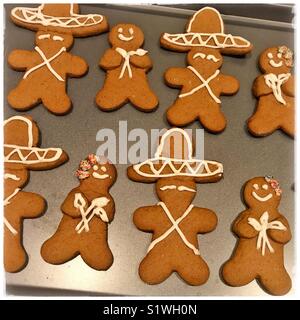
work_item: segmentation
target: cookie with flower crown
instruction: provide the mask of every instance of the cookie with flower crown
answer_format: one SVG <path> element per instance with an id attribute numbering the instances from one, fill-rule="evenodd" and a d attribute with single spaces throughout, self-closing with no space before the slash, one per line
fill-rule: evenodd
<path id="1" fill-rule="evenodd" d="M 154 158 L 148 159 L 143 162 L 129 167 L 127 173 L 129 178 L 133 181 L 147 183 L 156 182 L 155 190 L 159 200 L 157 204 L 139 208 L 134 212 L 133 221 L 137 228 L 142 231 L 153 233 L 151 241 L 146 254 L 139 267 L 139 274 L 141 279 L 148 284 L 157 284 L 164 282 L 174 271 L 187 283 L 191 285 L 202 285 L 209 279 L 209 267 L 201 256 L 198 242 L 197 234 L 203 234 L 213 231 L 217 224 L 217 215 L 211 210 L 194 206 L 192 203 L 197 191 L 196 183 L 202 183 L 217 182 L 223 177 L 223 167 L 221 163 L 209 160 L 199 160 L 193 157 L 193 146 L 190 137 L 183 129 L 174 128 L 165 132 L 161 139 Z"/>
<path id="2" fill-rule="evenodd" d="M 277 180 L 269 176 L 264 177 L 257 177 L 246 182 L 243 192 L 245 202 L 248 208 L 240 214 L 234 222 L 232 229 L 238 238 L 238 242 L 230 259 L 224 265 L 222 269 L 222 275 L 224 280 L 228 285 L 236 287 L 246 285 L 256 279 L 261 286 L 269 293 L 275 295 L 285 295 L 291 288 L 291 279 L 284 266 L 284 246 L 291 240 L 291 231 L 287 219 L 279 212 L 278 208 L 281 198 L 282 191 Z"/>
<path id="3" fill-rule="evenodd" d="M 291 137 L 295 136 L 295 100 L 294 77 L 291 73 L 293 65 L 293 51 L 286 46 L 279 46 L 266 49 L 261 54 L 259 58 L 259 66 L 263 74 L 257 77 L 253 84 L 253 93 L 258 100 L 257 106 L 255 112 L 248 121 L 248 128 L 251 133 L 256 136 L 266 136 L 274 132 L 275 130 L 280 129 Z"/>
<path id="4" fill-rule="evenodd" d="M 41 255 L 46 262 L 57 265 L 62 264 L 80 255 L 83 260 L 87 265 L 96 270 L 106 270 L 113 264 L 113 256 L 107 241 L 108 225 L 114 218 L 115 207 L 113 197 L 109 194 L 109 190 L 116 180 L 117 176 L 117 172 L 115 166 L 106 159 L 90 154 L 87 158 L 81 161 L 76 174 L 79 180 L 79 185 L 72 190 L 67 196 L 61 206 L 63 217 L 56 231 L 43 245 L 41 249 Z"/>
<path id="5" fill-rule="evenodd" d="M 8 63 L 15 70 L 24 72 L 23 76 L 17 87 L 11 90 L 8 95 L 8 102 L 11 107 L 19 111 L 26 111 L 36 106 L 41 103 L 51 112 L 58 115 L 63 115 L 70 111 L 72 107 L 72 103 L 70 98 L 66 93 L 68 77 L 80 77 L 87 73 L 88 66 L 85 60 L 78 56 L 72 55 L 69 51 L 73 44 L 73 37 L 83 37 L 101 33 L 108 29 L 108 25 L 104 16 L 96 14 L 80 15 L 78 4 L 43 4 L 36 8 L 16 7 L 11 12 L 11 18 L 16 25 L 35 31 L 35 49 L 31 51 L 18 49 L 11 52 L 8 57 Z"/>
<path id="6" fill-rule="evenodd" d="M 42 148 L 38 147 L 39 139 L 39 129 L 37 125 L 31 117 L 19 116 L 14 116 L 4 121 L 4 219 L 4 267 L 7 272 L 17 272 L 22 270 L 26 265 L 28 261 L 28 256 L 23 244 L 23 220 L 37 218 L 45 212 L 46 208 L 46 200 L 41 196 L 35 193 L 22 191 L 29 180 L 29 170 L 48 170 L 59 166 L 68 160 L 67 154 L 61 148 Z"/>

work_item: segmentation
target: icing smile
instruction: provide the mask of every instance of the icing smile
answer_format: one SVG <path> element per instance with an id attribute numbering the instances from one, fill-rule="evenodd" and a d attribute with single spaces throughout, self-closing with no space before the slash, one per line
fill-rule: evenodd
<path id="1" fill-rule="evenodd" d="M 269 62 L 271 66 L 277 68 L 282 66 L 283 65 L 283 61 L 281 60 L 278 61 L 280 62 L 275 62 L 273 54 L 270 51 L 267 55 L 269 59 Z M 277 56 L 278 59 L 281 59 L 282 58 L 282 54 L 280 53 L 278 53 Z"/>
<path id="2" fill-rule="evenodd" d="M 99 179 L 105 179 L 109 177 L 109 175 L 107 174 L 100 174 L 96 172 L 93 172 L 92 174 L 94 178 Z"/>
<path id="3" fill-rule="evenodd" d="M 123 28 L 119 28 L 118 31 L 118 38 L 123 41 L 130 41 L 134 38 L 133 34 L 134 32 L 132 28 L 129 28 L 129 32 L 130 36 L 125 36 L 123 33 Z"/>
<path id="4" fill-rule="evenodd" d="M 260 197 L 254 190 L 252 193 L 252 194 L 254 198 L 261 202 L 263 202 L 267 201 L 272 198 L 273 194 L 272 196 L 272 193 L 270 193 L 264 197 Z"/>

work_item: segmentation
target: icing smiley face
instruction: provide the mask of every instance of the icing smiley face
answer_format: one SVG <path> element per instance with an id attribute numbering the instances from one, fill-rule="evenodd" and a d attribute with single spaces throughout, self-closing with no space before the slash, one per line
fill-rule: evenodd
<path id="1" fill-rule="evenodd" d="M 222 66 L 223 60 L 222 56 L 221 55 L 218 50 L 213 49 L 209 48 L 202 48 L 200 49 L 195 49 L 190 51 L 187 57 L 188 64 L 202 71 L 202 72 L 206 72 L 213 71 L 218 69 Z"/>
<path id="2" fill-rule="evenodd" d="M 36 45 L 44 51 L 50 48 L 51 48 L 51 52 L 54 48 L 54 51 L 63 47 L 67 49 L 71 47 L 73 43 L 73 38 L 71 34 L 62 34 L 51 32 L 41 31 L 36 33 Z"/>
<path id="3" fill-rule="evenodd" d="M 249 180 L 247 183 L 244 190 L 244 198 L 246 203 L 251 207 L 260 206 L 277 207 L 279 203 L 281 196 L 279 191 L 272 181 L 267 178 L 263 177 L 260 177 Z"/>
<path id="4" fill-rule="evenodd" d="M 115 26 L 114 26 L 110 32 L 109 35 L 109 41 L 112 46 L 115 47 L 123 48 L 128 51 L 129 50 L 135 50 L 141 46 L 143 46 L 142 45 L 144 41 L 144 35 L 140 28 L 132 24 L 119 24 Z"/>
<path id="5" fill-rule="evenodd" d="M 266 49 L 260 56 L 259 61 L 259 65 L 261 69 L 264 73 L 272 73 L 277 74 L 286 73 L 290 71 L 293 64 L 293 54 L 291 50 L 284 46 L 279 46 L 281 47 L 274 47 Z"/>

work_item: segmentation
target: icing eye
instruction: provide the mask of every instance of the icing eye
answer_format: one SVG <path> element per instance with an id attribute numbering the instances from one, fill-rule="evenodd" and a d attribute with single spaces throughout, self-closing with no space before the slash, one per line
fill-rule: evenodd
<path id="1" fill-rule="evenodd" d="M 119 33 L 123 33 L 123 28 L 121 26 L 118 30 Z"/>
<path id="2" fill-rule="evenodd" d="M 64 39 L 62 37 L 58 36 L 53 36 L 53 40 L 56 41 L 63 41 Z"/>
<path id="3" fill-rule="evenodd" d="M 203 53 L 196 53 L 195 55 L 194 53 L 193 59 L 195 59 L 199 57 L 203 59 L 207 58 L 205 57 L 207 56 Z"/>
<path id="4" fill-rule="evenodd" d="M 282 53 L 278 53 L 277 56 L 280 60 L 282 57 Z"/>
<path id="5" fill-rule="evenodd" d="M 96 165 L 94 165 L 93 168 L 94 171 L 96 171 L 100 168 Z"/>
<path id="6" fill-rule="evenodd" d="M 108 169 L 104 166 L 101 166 L 101 170 L 104 172 L 108 171 L 106 170 Z"/>
<path id="7" fill-rule="evenodd" d="M 130 35 L 133 35 L 134 32 L 132 27 L 131 29 L 130 27 L 129 31 Z"/>
<path id="8" fill-rule="evenodd" d="M 261 187 L 265 190 L 268 190 L 268 186 L 269 185 L 265 184 Z"/>
<path id="9" fill-rule="evenodd" d="M 254 189 L 258 190 L 259 188 L 258 184 L 255 184 L 253 185 Z"/>
<path id="10" fill-rule="evenodd" d="M 40 40 L 49 39 L 50 38 L 50 34 L 41 34 L 43 35 L 39 35 L 38 38 Z"/>
<path id="11" fill-rule="evenodd" d="M 272 59 L 273 57 L 273 55 L 270 51 L 267 55 L 269 59 Z"/>

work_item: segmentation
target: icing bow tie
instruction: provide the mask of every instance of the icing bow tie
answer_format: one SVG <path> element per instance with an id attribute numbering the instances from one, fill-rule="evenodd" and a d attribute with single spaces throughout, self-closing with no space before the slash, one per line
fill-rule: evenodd
<path id="1" fill-rule="evenodd" d="M 283 104 L 286 105 L 286 102 L 282 96 L 282 92 L 281 88 L 282 84 L 286 82 L 292 74 L 288 73 L 285 74 L 285 73 L 277 75 L 272 73 L 271 73 L 264 76 L 266 85 L 270 88 L 272 89 L 274 95 L 277 100 L 278 101 Z"/>
<path id="2" fill-rule="evenodd" d="M 281 230 L 285 232 L 286 228 L 280 221 L 276 221 L 268 222 L 269 218 L 269 215 L 267 211 L 262 214 L 258 222 L 255 218 L 248 218 L 248 222 L 255 230 L 259 232 L 257 242 L 257 250 L 261 249 L 262 251 L 262 255 L 264 256 L 266 248 L 267 247 L 271 253 L 275 252 L 269 241 L 267 234 L 267 230 L 270 229 Z"/>
<path id="3" fill-rule="evenodd" d="M 143 56 L 149 51 L 147 51 L 145 50 L 140 48 L 135 51 L 128 51 L 128 53 L 125 49 L 117 47 L 116 50 L 124 59 L 124 61 L 119 77 L 119 79 L 123 78 L 126 68 L 128 73 L 129 78 L 132 78 L 132 71 L 130 65 L 130 57 L 134 55 Z"/>

